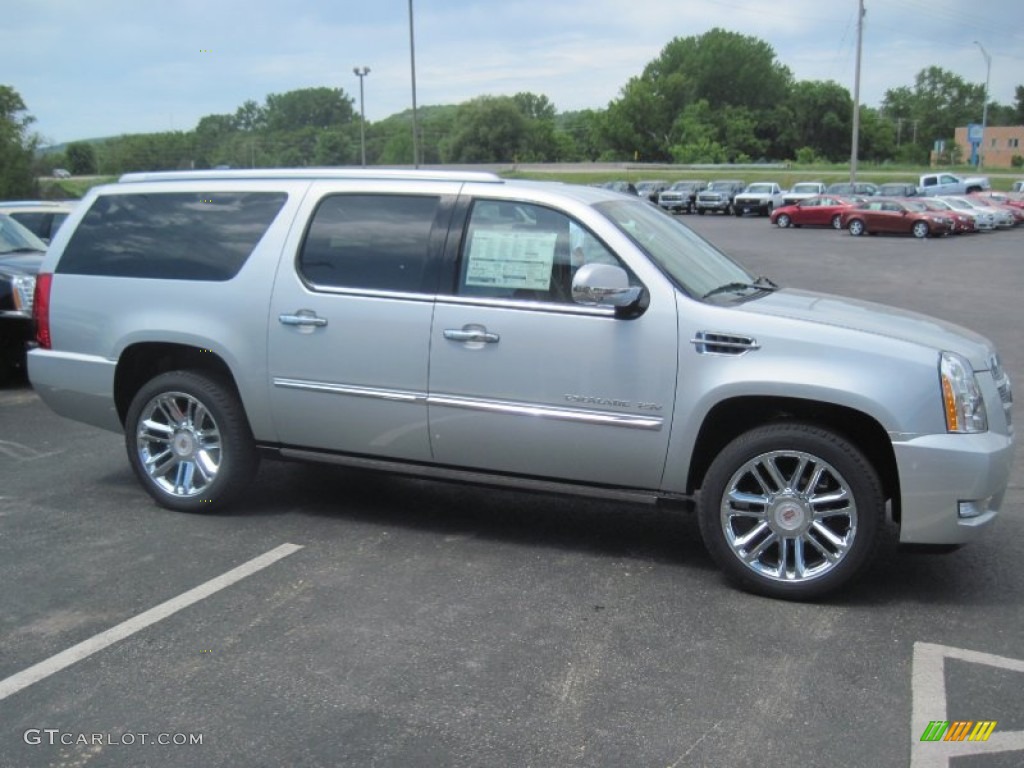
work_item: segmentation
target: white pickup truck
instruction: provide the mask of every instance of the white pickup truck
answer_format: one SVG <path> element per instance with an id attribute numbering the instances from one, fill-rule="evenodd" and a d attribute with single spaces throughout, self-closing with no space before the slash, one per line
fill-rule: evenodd
<path id="1" fill-rule="evenodd" d="M 948 173 L 935 173 L 920 175 L 919 194 L 928 196 L 961 195 L 990 189 L 990 180 L 986 177 L 969 177 L 965 178 Z"/>

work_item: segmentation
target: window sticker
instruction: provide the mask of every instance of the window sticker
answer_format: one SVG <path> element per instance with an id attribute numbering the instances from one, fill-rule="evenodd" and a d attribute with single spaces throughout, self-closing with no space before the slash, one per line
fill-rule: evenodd
<path id="1" fill-rule="evenodd" d="M 550 284 L 557 233 L 550 232 L 502 231 L 477 230 L 473 234 L 470 244 L 465 285 L 476 286 L 547 291 Z"/>

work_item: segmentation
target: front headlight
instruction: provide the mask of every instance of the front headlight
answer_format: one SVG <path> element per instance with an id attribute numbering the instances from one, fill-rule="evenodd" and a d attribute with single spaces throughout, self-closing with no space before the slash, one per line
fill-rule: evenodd
<path id="1" fill-rule="evenodd" d="M 940 358 L 940 378 L 947 431 L 955 433 L 975 433 L 984 432 L 988 430 L 987 416 L 984 401 L 969 361 L 957 354 L 943 351 Z"/>

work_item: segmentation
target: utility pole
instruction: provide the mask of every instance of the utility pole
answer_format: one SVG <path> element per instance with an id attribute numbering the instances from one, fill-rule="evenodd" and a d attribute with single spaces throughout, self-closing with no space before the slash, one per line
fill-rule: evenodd
<path id="1" fill-rule="evenodd" d="M 419 168 L 418 130 L 417 123 L 416 86 L 415 57 L 414 28 L 413 17 L 413 0 L 408 0 L 409 16 L 410 48 L 412 89 L 412 121 L 413 155 L 413 163 L 415 168 Z"/>
<path id="2" fill-rule="evenodd" d="M 987 116 L 989 96 L 989 89 L 991 65 L 991 57 L 979 41 L 974 41 L 981 51 L 986 63 L 986 75 L 982 124 L 982 133 L 981 142 L 978 155 L 978 170 L 982 169 L 983 165 L 985 140 L 985 132 L 987 125 Z"/>
<path id="3" fill-rule="evenodd" d="M 359 77 L 360 89 L 360 111 L 361 119 L 360 124 L 361 146 L 361 163 L 364 168 L 366 164 L 365 122 L 364 95 L 364 79 L 371 71 L 369 67 L 365 66 L 361 68 L 356 66 L 353 70 L 354 74 Z"/>
<path id="4" fill-rule="evenodd" d="M 850 172 L 850 183 L 854 184 L 856 180 L 859 142 L 860 112 L 860 84 L 863 26 L 863 20 L 865 15 L 864 0 L 858 0 L 857 48 L 853 100 L 853 111 Z"/>

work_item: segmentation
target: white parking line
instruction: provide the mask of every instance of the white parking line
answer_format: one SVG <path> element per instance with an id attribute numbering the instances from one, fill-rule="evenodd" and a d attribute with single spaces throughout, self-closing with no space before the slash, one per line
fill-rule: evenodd
<path id="1" fill-rule="evenodd" d="M 165 618 L 267 567 L 277 561 L 299 550 L 303 546 L 286 543 L 182 594 L 152 608 L 43 661 L 0 681 L 0 701 L 9 696 Z"/>
<path id="2" fill-rule="evenodd" d="M 996 731 L 986 742 L 956 741 L 922 742 L 921 737 L 930 721 L 945 721 L 947 717 L 947 699 L 945 681 L 945 659 L 950 658 L 1009 671 L 1024 673 L 1024 661 L 965 649 L 922 642 L 915 642 L 912 671 L 911 768 L 947 768 L 950 759 L 960 756 L 1024 750 L 1024 731 Z M 979 719 L 997 719 L 992 712 L 979 712 L 972 715 Z"/>

